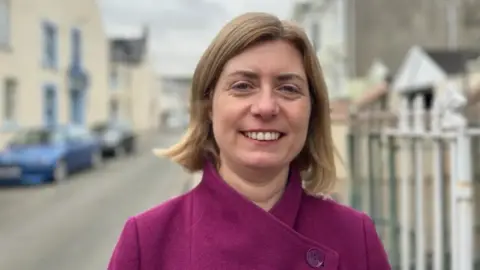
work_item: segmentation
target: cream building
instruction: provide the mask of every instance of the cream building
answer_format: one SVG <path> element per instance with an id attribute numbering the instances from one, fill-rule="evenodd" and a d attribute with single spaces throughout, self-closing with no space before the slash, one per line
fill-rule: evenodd
<path id="1" fill-rule="evenodd" d="M 100 11 L 95 0 L 74 1 L 70 0 L 40 0 L 36 1 L 18 0 L 0 0 L 0 144 L 3 145 L 11 134 L 20 127 L 46 125 L 72 122 L 82 124 L 87 124 L 107 118 L 108 60 L 108 44 L 104 31 Z"/>
<path id="2" fill-rule="evenodd" d="M 347 46 L 347 11 L 346 0 L 298 0 L 295 4 L 293 14 L 293 19 L 299 23 L 306 31 L 316 51 L 321 63 L 326 83 L 329 90 L 330 99 L 343 99 L 347 94 L 348 71 Z"/>
<path id="3" fill-rule="evenodd" d="M 158 96 L 160 84 L 158 82 L 155 74 L 153 62 L 149 50 L 149 32 L 146 27 L 141 36 L 137 38 L 114 38 L 110 40 L 110 80 L 109 103 L 109 118 L 113 121 L 122 121 L 130 123 L 137 131 L 141 132 L 159 128 L 159 120 L 160 108 Z"/>
<path id="4" fill-rule="evenodd" d="M 160 79 L 162 83 L 161 96 L 161 119 L 162 123 L 165 128 L 185 127 L 188 123 L 189 119 L 188 115 L 189 109 L 189 100 L 193 74 L 177 74 L 175 75 L 164 76 Z"/>

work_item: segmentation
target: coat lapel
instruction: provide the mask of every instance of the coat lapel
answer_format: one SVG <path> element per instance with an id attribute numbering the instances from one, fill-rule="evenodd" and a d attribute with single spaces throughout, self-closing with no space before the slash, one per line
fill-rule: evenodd
<path id="1" fill-rule="evenodd" d="M 291 170 L 288 184 L 281 199 L 268 213 L 238 193 L 222 180 L 213 165 L 209 162 L 204 169 L 204 174 L 201 182 L 192 194 L 192 223 L 190 227 L 191 241 L 191 269 L 248 269 L 267 270 L 294 269 L 298 270 L 307 269 L 317 269 L 332 270 L 337 269 L 339 261 L 338 253 L 325 246 L 310 239 L 295 230 L 295 224 L 299 221 L 297 216 L 304 195 L 300 176 L 297 170 Z"/>
<path id="2" fill-rule="evenodd" d="M 289 176 L 288 183 L 281 198 L 274 206 L 269 212 L 274 218 L 277 218 L 279 222 L 283 222 L 288 227 L 293 229 L 296 221 L 303 194 L 301 179 L 298 174 L 295 170 L 291 170 Z M 251 202 L 247 202 L 251 204 Z"/>

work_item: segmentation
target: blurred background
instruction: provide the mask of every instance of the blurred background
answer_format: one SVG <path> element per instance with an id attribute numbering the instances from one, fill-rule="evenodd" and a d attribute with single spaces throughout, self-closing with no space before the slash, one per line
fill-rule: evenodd
<path id="1" fill-rule="evenodd" d="M 297 22 L 306 30 L 321 62 L 331 101 L 332 132 L 338 152 L 337 171 L 339 182 L 332 196 L 335 200 L 366 212 L 373 218 L 387 250 L 394 269 L 444 269 L 463 270 L 480 269 L 480 166 L 475 165 L 480 158 L 480 0 L 234 0 L 180 0 L 164 1 L 142 0 L 0 0 L 0 179 L 0 270 L 86 270 L 105 269 L 117 238 L 128 217 L 188 190 L 198 182 L 198 176 L 189 175 L 174 164 L 154 157 L 150 150 L 155 147 L 165 147 L 177 141 L 188 125 L 187 102 L 193 71 L 200 55 L 223 24 L 239 14 L 249 11 L 265 11 Z"/>

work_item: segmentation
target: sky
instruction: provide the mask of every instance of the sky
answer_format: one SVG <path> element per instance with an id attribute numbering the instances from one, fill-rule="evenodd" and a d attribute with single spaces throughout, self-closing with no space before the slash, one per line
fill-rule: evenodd
<path id="1" fill-rule="evenodd" d="M 290 18 L 294 0 L 101 0 L 100 5 L 103 15 L 106 29 L 108 36 L 134 36 L 140 34 L 142 25 L 150 25 L 150 50 L 155 63 L 156 69 L 160 75 L 185 75 L 192 74 L 196 64 L 201 55 L 215 35 L 225 23 L 237 15 L 250 11 L 262 11 L 272 13 L 282 18 Z"/>

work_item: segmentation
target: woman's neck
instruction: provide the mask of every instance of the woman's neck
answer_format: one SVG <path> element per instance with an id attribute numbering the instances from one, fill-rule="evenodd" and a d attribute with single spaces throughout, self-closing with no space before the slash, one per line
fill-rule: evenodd
<path id="1" fill-rule="evenodd" d="M 219 173 L 226 183 L 236 190 L 238 192 L 253 202 L 258 206 L 267 211 L 269 211 L 281 198 L 286 185 L 289 171 L 288 167 L 283 169 L 275 170 L 270 170 L 267 172 L 259 172 L 259 170 L 249 169 L 242 168 L 241 170 L 235 169 L 225 164 L 218 169 Z"/>

